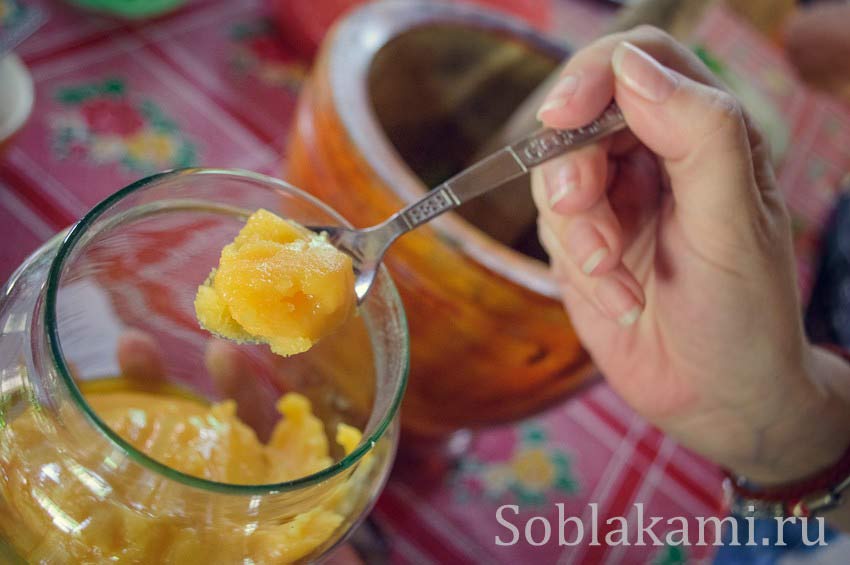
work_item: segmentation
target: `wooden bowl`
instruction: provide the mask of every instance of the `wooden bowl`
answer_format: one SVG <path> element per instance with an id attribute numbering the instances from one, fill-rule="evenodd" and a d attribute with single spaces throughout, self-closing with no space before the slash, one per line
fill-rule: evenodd
<path id="1" fill-rule="evenodd" d="M 521 23 L 470 6 L 435 2 L 417 4 L 375 3 L 353 12 L 327 37 L 299 102 L 294 131 L 288 147 L 288 178 L 296 185 L 316 195 L 360 227 L 377 224 L 467 163 L 537 84 L 552 72 L 568 53 Z M 575 392 L 594 372 L 563 310 L 537 238 L 527 179 L 524 184 L 446 215 L 398 240 L 385 259 L 402 296 L 408 316 L 412 343 L 411 376 L 401 415 L 408 438 L 437 439 L 459 430 L 515 420 L 534 413 Z"/>

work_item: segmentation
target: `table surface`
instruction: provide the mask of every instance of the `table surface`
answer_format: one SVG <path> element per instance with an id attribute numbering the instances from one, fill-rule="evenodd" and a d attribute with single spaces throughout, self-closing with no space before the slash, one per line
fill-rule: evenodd
<path id="1" fill-rule="evenodd" d="M 17 50 L 34 74 L 36 99 L 33 117 L 0 161 L 0 279 L 6 279 L 21 261 L 51 235 L 73 222 L 107 194 L 153 171 L 184 165 L 239 167 L 285 177 L 283 150 L 298 91 L 308 67 L 277 42 L 259 0 L 194 2 L 174 15 L 149 24 L 130 26 L 76 11 L 62 4 L 50 4 L 51 20 Z M 478 433 L 456 467 L 426 490 L 394 476 L 372 516 L 389 541 L 393 563 L 592 563 L 683 562 L 711 557 L 711 548 L 561 546 L 495 546 L 494 536 L 508 533 L 495 519 L 497 507 L 511 503 L 521 507 L 518 525 L 533 515 L 547 516 L 557 525 L 557 501 L 589 527 L 593 502 L 602 525 L 610 515 L 635 520 L 634 503 L 642 502 L 646 516 L 685 517 L 693 529 L 696 517 L 722 515 L 719 470 L 681 447 L 632 412 L 603 382 L 531 420 Z M 799 87 L 779 53 L 752 31 L 718 8 L 696 30 L 694 42 L 705 46 L 770 99 L 782 116 L 793 146 L 779 163 L 779 180 L 793 213 L 802 292 L 810 288 L 818 231 L 834 199 L 839 181 L 850 169 L 850 118 L 846 109 Z M 611 12 L 587 0 L 560 0 L 554 5 L 551 28 L 573 45 L 581 45 L 600 32 Z M 98 101 L 97 92 L 119 92 L 121 102 Z M 106 135 L 85 136 L 92 129 Z"/>

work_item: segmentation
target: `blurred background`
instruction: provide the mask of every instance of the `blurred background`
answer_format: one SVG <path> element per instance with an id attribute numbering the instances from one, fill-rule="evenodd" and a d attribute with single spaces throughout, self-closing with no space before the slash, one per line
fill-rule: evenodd
<path id="1" fill-rule="evenodd" d="M 142 177 L 164 169 L 199 166 L 244 168 L 280 177 L 319 196 L 359 227 L 373 224 L 497 144 L 536 128 L 534 111 L 548 80 L 569 53 L 606 33 L 646 23 L 662 27 L 693 48 L 742 101 L 769 137 L 780 184 L 792 213 L 801 292 L 807 304 L 807 326 L 814 340 L 850 345 L 850 206 L 843 197 L 850 184 L 850 9 L 847 2 L 778 0 L 468 0 L 377 3 L 353 0 L 0 0 L 0 280 L 6 280 L 28 255 L 110 193 Z M 601 517 L 627 514 L 633 502 L 644 502 L 648 516 L 723 516 L 719 471 L 641 420 L 600 381 L 556 301 L 534 233 L 534 214 L 526 186 L 513 186 L 407 236 L 386 261 L 403 295 L 413 340 L 410 388 L 403 409 L 402 453 L 393 477 L 371 518 L 354 540 L 367 561 L 389 560 L 395 563 L 558 562 L 684 563 L 713 558 L 713 548 L 577 547 L 566 553 L 556 545 L 497 548 L 491 541 L 501 531 L 492 516 L 501 504 L 518 504 L 530 515 L 556 515 L 555 501 L 587 521 L 587 502 L 597 502 Z M 149 301 L 170 292 L 167 282 L 151 277 Z"/>

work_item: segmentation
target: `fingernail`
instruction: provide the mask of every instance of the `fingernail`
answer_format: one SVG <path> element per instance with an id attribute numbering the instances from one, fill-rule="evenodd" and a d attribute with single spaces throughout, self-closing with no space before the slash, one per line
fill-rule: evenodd
<path id="1" fill-rule="evenodd" d="M 616 320 L 620 325 L 625 327 L 633 325 L 639 318 L 642 311 L 642 306 L 627 287 L 619 280 L 612 276 L 607 276 L 598 282 L 595 289 L 596 296 L 601 306 L 611 318 Z"/>
<path id="2" fill-rule="evenodd" d="M 231 342 L 216 338 L 210 340 L 207 344 L 204 356 L 204 363 L 218 392 L 226 397 L 232 396 L 241 383 L 240 379 L 245 373 L 239 348 Z"/>
<path id="3" fill-rule="evenodd" d="M 626 313 L 621 316 L 618 321 L 621 326 L 627 327 L 632 325 L 636 322 L 639 317 L 641 313 L 641 307 L 634 307 L 633 309 Z"/>
<path id="4" fill-rule="evenodd" d="M 553 179 L 546 185 L 549 192 L 549 204 L 550 208 L 554 208 L 556 204 L 569 194 L 574 191 L 578 183 L 578 170 L 574 163 L 570 161 L 566 161 L 557 169 Z"/>
<path id="5" fill-rule="evenodd" d="M 582 264 L 582 271 L 589 276 L 595 270 L 608 254 L 608 248 L 599 248 L 588 257 Z"/>
<path id="6" fill-rule="evenodd" d="M 678 82 L 677 76 L 645 52 L 628 42 L 621 42 L 614 51 L 612 58 L 612 66 L 617 77 L 629 88 L 637 94 L 651 102 L 658 103 L 664 102 L 676 89 Z"/>
<path id="7" fill-rule="evenodd" d="M 548 111 L 564 107 L 572 96 L 576 91 L 578 86 L 578 77 L 575 75 L 566 75 L 559 80 L 545 99 L 537 113 L 537 119 L 541 120 L 542 114 Z"/>
<path id="8" fill-rule="evenodd" d="M 156 380 L 165 378 L 165 369 L 163 364 L 162 353 L 159 346 L 150 334 L 134 329 L 129 329 L 119 336 L 116 353 L 119 367 L 124 376 L 149 380 Z"/>
<path id="9" fill-rule="evenodd" d="M 551 227 L 544 221 L 540 221 L 538 224 L 538 232 L 541 244 L 542 244 L 547 254 L 550 258 L 550 262 L 554 262 L 561 247 Z"/>
<path id="10" fill-rule="evenodd" d="M 586 221 L 580 221 L 575 223 L 568 235 L 568 247 L 573 257 L 577 259 L 576 263 L 585 275 L 591 275 L 609 254 L 609 249 L 605 240 L 596 228 Z"/>

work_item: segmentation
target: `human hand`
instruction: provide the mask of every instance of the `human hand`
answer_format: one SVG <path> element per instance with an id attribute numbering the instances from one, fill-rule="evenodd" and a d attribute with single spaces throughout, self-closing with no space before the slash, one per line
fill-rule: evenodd
<path id="1" fill-rule="evenodd" d="M 764 140 L 735 101 L 694 54 L 657 29 L 642 28 L 600 39 L 571 58 L 538 115 L 547 126 L 565 128 L 585 125 L 615 98 L 631 129 L 553 161 L 533 172 L 533 193 L 540 213 L 539 231 L 577 334 L 614 389 L 638 412 L 692 449 L 728 468 L 763 483 L 792 481 L 828 466 L 840 456 L 850 440 L 850 419 L 847 404 L 835 391 L 849 381 L 846 364 L 824 350 L 811 347 L 803 335 L 788 215 L 775 181 Z"/>

